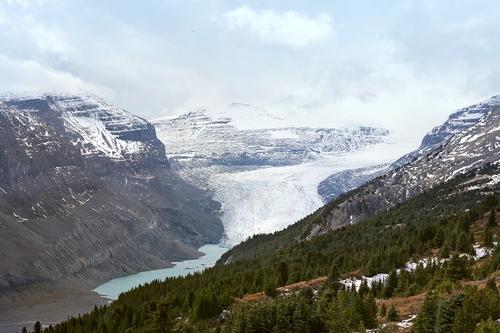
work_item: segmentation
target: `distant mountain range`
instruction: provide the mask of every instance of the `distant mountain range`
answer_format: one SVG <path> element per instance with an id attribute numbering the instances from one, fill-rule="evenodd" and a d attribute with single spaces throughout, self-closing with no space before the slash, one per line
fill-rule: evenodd
<path id="1" fill-rule="evenodd" d="M 164 267 L 172 262 L 195 257 L 199 254 L 196 249 L 203 244 L 218 241 L 222 235 L 223 228 L 218 216 L 220 206 L 204 192 L 183 181 L 170 167 L 163 144 L 156 138 L 155 128 L 147 121 L 109 104 L 94 96 L 41 95 L 37 96 L 2 96 L 0 100 L 0 232 L 0 308 L 24 292 L 80 287 L 89 290 L 112 277 L 148 269 Z"/>
<path id="2" fill-rule="evenodd" d="M 325 153 L 345 153 L 363 149 L 370 145 L 381 143 L 389 133 L 386 129 L 370 127 L 340 128 L 279 127 L 271 127 L 255 128 L 258 124 L 253 123 L 251 129 L 239 129 L 238 124 L 242 121 L 238 118 L 238 113 L 245 112 L 256 112 L 247 105 L 232 104 L 233 113 L 225 113 L 221 116 L 208 110 L 201 109 L 190 112 L 175 118 L 164 119 L 153 121 L 160 139 L 166 146 L 168 156 L 178 165 L 179 169 L 188 168 L 211 168 L 226 169 L 230 171 L 293 165 L 312 160 Z M 265 118 L 258 123 L 262 124 L 271 116 L 262 113 L 262 109 L 257 109 L 261 114 L 255 117 Z M 238 109 L 244 107 L 243 111 Z"/>

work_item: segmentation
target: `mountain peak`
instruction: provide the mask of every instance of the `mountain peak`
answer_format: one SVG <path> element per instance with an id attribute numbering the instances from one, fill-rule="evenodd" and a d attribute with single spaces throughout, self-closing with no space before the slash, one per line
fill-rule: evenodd
<path id="1" fill-rule="evenodd" d="M 43 94 L 8 94 L 0 97 L 0 102 L 12 112 L 16 112 L 26 115 L 32 113 L 34 117 L 45 122 L 67 137 L 73 145 L 78 146 L 83 156 L 103 157 L 113 160 L 130 160 L 139 161 L 151 152 L 158 158 L 166 161 L 163 145 L 156 137 L 154 127 L 144 119 L 134 115 L 112 104 L 108 103 L 99 97 L 89 93 L 75 94 L 60 94 L 47 93 Z"/>

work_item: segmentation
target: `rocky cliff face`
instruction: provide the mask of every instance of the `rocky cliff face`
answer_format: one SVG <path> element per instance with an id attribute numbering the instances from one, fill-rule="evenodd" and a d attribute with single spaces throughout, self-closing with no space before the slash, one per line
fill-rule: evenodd
<path id="1" fill-rule="evenodd" d="M 330 202 L 341 195 L 359 187 L 379 176 L 385 174 L 390 166 L 386 164 L 382 164 L 369 167 L 344 170 L 330 176 L 318 184 L 318 192 L 325 204 Z"/>
<path id="2" fill-rule="evenodd" d="M 163 144 L 157 139 L 154 127 L 143 119 L 132 115 L 93 96 L 45 96 L 9 96 L 0 98 L 0 228 L 0 281 L 0 305 L 16 297 L 22 291 L 51 288 L 55 285 L 83 285 L 91 287 L 112 277 L 142 270 L 163 267 L 171 262 L 194 257 L 197 253 L 196 248 L 202 244 L 217 241 L 222 236 L 223 228 L 218 216 L 219 206 L 203 192 L 186 183 L 170 169 Z"/>
<path id="3" fill-rule="evenodd" d="M 344 200 L 333 204 L 328 207 L 326 216 L 321 222 L 311 227 L 309 236 L 323 233 L 350 223 L 355 223 L 375 214 L 388 209 L 438 184 L 449 181 L 462 174 L 478 171 L 487 167 L 491 170 L 497 170 L 500 158 L 500 100 L 497 96 L 485 102 L 463 109 L 451 116 L 448 122 L 432 131 L 424 140 L 421 149 L 413 154 L 412 161 L 392 170 L 364 186 Z M 500 180 L 495 171 L 475 177 L 474 184 L 463 184 L 462 190 L 487 188 Z"/>

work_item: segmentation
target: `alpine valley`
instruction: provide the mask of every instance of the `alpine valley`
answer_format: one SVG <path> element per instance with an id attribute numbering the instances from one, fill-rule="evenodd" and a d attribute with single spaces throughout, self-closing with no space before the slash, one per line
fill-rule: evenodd
<path id="1" fill-rule="evenodd" d="M 212 268 L 185 276 L 156 280 L 123 293 L 110 304 L 101 303 L 82 314 L 51 325 L 49 315 L 38 315 L 46 333 L 223 332 L 498 332 L 500 315 L 500 229 L 497 211 L 500 206 L 500 96 L 456 111 L 446 122 L 430 131 L 416 150 L 388 129 L 363 126 L 346 128 L 297 126 L 258 107 L 234 103 L 220 110 L 198 109 L 177 117 L 147 122 L 93 96 L 44 95 L 40 96 L 7 96 L 0 99 L 0 232 L 0 254 L 7 259 L 0 262 L 1 313 L 13 317 L 16 307 L 36 298 L 47 297 L 56 289 L 82 295 L 110 278 L 166 266 L 173 262 L 200 256 L 196 249 L 205 244 L 223 242 L 231 247 Z"/>
<path id="2" fill-rule="evenodd" d="M 38 96 L 7 96 L 0 98 L 0 253 L 0 317 L 3 322 L 15 322 L 20 311 L 17 305 L 24 307 L 31 313 L 42 310 L 44 298 L 49 300 L 49 306 L 62 306 L 50 320 L 61 320 L 72 314 L 89 309 L 96 303 L 105 303 L 96 296 L 92 297 L 89 291 L 110 278 L 149 269 L 167 267 L 171 262 L 194 258 L 201 254 L 196 249 L 204 244 L 217 242 L 223 234 L 223 227 L 219 218 L 219 205 L 204 192 L 183 181 L 171 168 L 162 143 L 157 139 L 154 127 L 145 120 L 130 114 L 93 96 L 42 95 Z M 75 295 L 82 296 L 82 305 L 71 312 L 71 306 L 64 305 L 69 295 L 78 304 Z"/>

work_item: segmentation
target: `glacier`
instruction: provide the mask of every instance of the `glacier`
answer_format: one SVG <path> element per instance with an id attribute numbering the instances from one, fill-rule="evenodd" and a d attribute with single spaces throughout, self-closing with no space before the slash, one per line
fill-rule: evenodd
<path id="1" fill-rule="evenodd" d="M 255 234 L 272 232 L 282 229 L 315 211 L 324 204 L 324 199 L 318 192 L 318 185 L 332 174 L 345 170 L 391 163 L 414 147 L 410 141 L 385 129 L 363 126 L 344 128 L 327 128 L 293 127 L 289 119 L 282 120 L 269 114 L 263 109 L 239 103 L 234 103 L 222 111 L 198 109 L 177 117 L 152 121 L 159 138 L 165 145 L 167 155 L 173 168 L 187 180 L 212 192 L 215 200 L 221 203 L 221 210 L 225 233 L 223 241 L 226 246 L 233 246 Z"/>
<path id="2" fill-rule="evenodd" d="M 271 233 L 284 228 L 310 214 L 324 205 L 323 198 L 318 192 L 318 184 L 333 173 L 360 167 L 365 167 L 392 162 L 407 151 L 407 144 L 381 143 L 362 151 L 339 154 L 327 154 L 313 161 L 290 166 L 274 167 L 241 172 L 217 173 L 210 177 L 209 186 L 215 193 L 215 199 L 221 203 L 223 212 L 222 219 L 225 230 L 225 237 L 224 242 L 229 246 L 233 246 L 245 240 L 255 234 L 264 233 Z"/>

